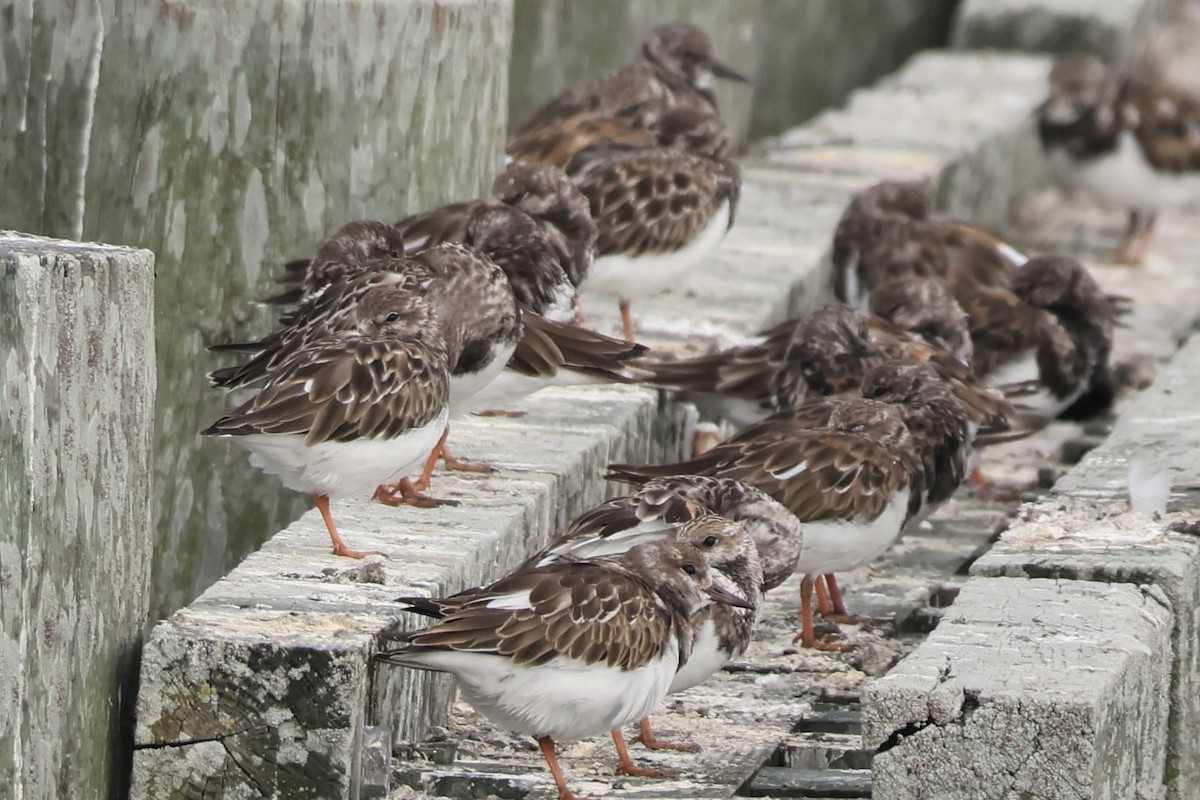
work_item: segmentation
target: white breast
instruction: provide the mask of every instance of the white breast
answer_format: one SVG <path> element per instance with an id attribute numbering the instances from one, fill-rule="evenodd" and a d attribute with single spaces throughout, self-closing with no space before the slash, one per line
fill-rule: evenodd
<path id="1" fill-rule="evenodd" d="M 804 535 L 804 547 L 796 570 L 805 575 L 814 575 L 851 570 L 868 563 L 886 552 L 900 535 L 902 523 L 907 513 L 910 490 L 906 488 L 892 494 L 883 512 L 874 521 L 864 522 L 833 521 L 829 520 L 803 523 Z"/>
<path id="2" fill-rule="evenodd" d="M 669 693 L 676 693 L 700 684 L 717 672 L 736 654 L 726 652 L 721 649 L 715 626 L 710 616 L 706 616 L 696 632 L 692 652 L 685 664 L 679 669 L 669 687 Z"/>
<path id="3" fill-rule="evenodd" d="M 312 446 L 306 445 L 304 434 L 255 434 L 231 437 L 250 451 L 250 464 L 269 474 L 276 475 L 288 488 L 309 494 L 324 494 L 332 498 L 369 497 L 379 484 L 396 481 L 415 472 L 423 463 L 437 443 L 447 423 L 448 415 L 444 409 L 433 421 L 391 439 L 367 438 L 344 442 L 323 442 Z"/>
<path id="4" fill-rule="evenodd" d="M 728 230 L 730 218 L 730 204 L 726 201 L 719 206 L 706 227 L 684 247 L 671 253 L 660 253 L 631 256 L 616 254 L 599 257 L 592 263 L 585 286 L 589 292 L 601 292 L 629 300 L 653 295 L 666 288 L 676 285 L 686 272 L 709 256 L 718 246 Z"/>
<path id="5" fill-rule="evenodd" d="M 560 656 L 541 667 L 518 666 L 504 656 L 465 652 L 423 652 L 419 658 L 423 666 L 453 673 L 458 677 L 463 697 L 475 708 L 500 726 L 534 737 L 549 736 L 557 741 L 569 741 L 604 733 L 639 720 L 653 712 L 667 692 L 675 673 L 678 660 L 678 643 L 673 633 L 660 656 L 642 667 L 629 671 L 586 663 Z"/>
<path id="6" fill-rule="evenodd" d="M 1121 135 L 1116 152 L 1078 163 L 1075 169 L 1078 183 L 1100 199 L 1115 206 L 1151 212 L 1163 209 L 1174 209 L 1200 202 L 1200 172 L 1175 173 L 1154 170 L 1146 160 L 1133 134 L 1126 132 Z"/>
<path id="7" fill-rule="evenodd" d="M 516 347 L 515 343 L 495 346 L 492 360 L 480 371 L 463 375 L 450 376 L 450 412 L 452 416 L 460 416 L 472 408 L 470 402 L 472 398 L 493 382 L 504 370 Z"/>

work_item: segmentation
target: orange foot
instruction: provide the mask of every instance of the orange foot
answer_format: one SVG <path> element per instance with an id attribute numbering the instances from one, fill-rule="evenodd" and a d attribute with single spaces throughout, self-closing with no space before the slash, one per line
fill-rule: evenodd
<path id="1" fill-rule="evenodd" d="M 321 514 L 325 523 L 333 545 L 332 550 L 334 555 L 356 559 L 362 559 L 369 555 L 382 555 L 381 551 L 351 549 L 346 546 L 339 533 L 332 517 L 329 507 L 329 498 L 325 495 L 313 495 L 314 503 Z"/>
<path id="2" fill-rule="evenodd" d="M 419 492 L 408 478 L 403 478 L 398 482 L 390 484 L 381 484 L 376 490 L 374 496 L 375 500 L 386 505 L 395 506 L 407 505 L 419 508 L 431 508 L 441 506 L 455 506 L 460 505 L 460 501 L 434 498 Z"/>
<path id="3" fill-rule="evenodd" d="M 661 778 L 673 778 L 678 777 L 680 773 L 676 770 L 647 768 L 636 765 L 630 757 L 623 735 L 619 730 L 614 729 L 611 734 L 617 750 L 619 760 L 618 769 L 624 774 L 638 777 Z"/>
<path id="4" fill-rule="evenodd" d="M 657 739 L 654 734 L 648 717 L 639 722 L 640 733 L 638 739 L 648 750 L 675 750 L 685 752 L 699 752 L 701 747 L 692 743 L 665 742 Z"/>

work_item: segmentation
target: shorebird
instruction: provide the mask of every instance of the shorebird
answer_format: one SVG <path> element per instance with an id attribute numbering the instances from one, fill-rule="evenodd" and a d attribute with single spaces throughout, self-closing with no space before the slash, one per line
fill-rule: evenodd
<path id="1" fill-rule="evenodd" d="M 445 343 L 433 306 L 421 290 L 434 276 L 413 265 L 406 274 L 388 273 L 377 281 L 362 280 L 358 301 L 341 330 L 313 336 L 272 369 L 255 396 L 202 431 L 201 435 L 231 439 L 250 451 L 251 464 L 280 478 L 286 487 L 312 495 L 329 531 L 335 554 L 359 559 L 369 553 L 345 547 L 328 507 L 330 499 L 373 496 L 385 502 L 426 507 L 447 502 L 429 498 L 414 488 L 407 474 L 425 462 L 445 429 L 449 411 L 449 366 Z"/>
<path id="2" fill-rule="evenodd" d="M 1038 134 L 1043 148 L 1059 177 L 1067 184 L 1080 186 L 1104 202 L 1129 210 L 1128 227 L 1113 259 L 1121 264 L 1141 264 L 1152 242 L 1158 211 L 1172 210 L 1200 203 L 1200 98 L 1158 80 L 1121 74 L 1110 70 L 1092 56 L 1075 55 L 1057 58 L 1049 75 L 1049 96 L 1037 109 Z"/>
<path id="3" fill-rule="evenodd" d="M 711 601 L 747 608 L 750 604 L 715 582 L 705 554 L 697 547 L 667 539 L 639 545 L 618 556 L 581 560 L 569 559 L 521 568 L 493 583 L 441 600 L 399 598 L 412 610 L 440 618 L 430 627 L 405 634 L 403 646 L 376 656 L 385 663 L 455 674 L 464 698 L 480 712 L 502 726 L 536 738 L 558 787 L 560 800 L 573 800 L 555 755 L 555 743 L 613 731 L 623 772 L 653 777 L 675 774 L 637 767 L 629 757 L 618 729 L 647 716 L 661 701 L 691 650 L 693 636 L 688 619 Z"/>

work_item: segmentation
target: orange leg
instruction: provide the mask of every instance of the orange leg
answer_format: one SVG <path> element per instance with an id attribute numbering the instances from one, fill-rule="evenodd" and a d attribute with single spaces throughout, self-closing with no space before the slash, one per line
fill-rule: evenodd
<path id="1" fill-rule="evenodd" d="M 335 555 L 356 559 L 360 559 L 373 554 L 381 554 L 380 551 L 367 551 L 353 550 L 346 547 L 338 532 L 329 508 L 329 498 L 325 495 L 314 495 L 313 499 L 316 506 L 322 515 L 333 544 L 333 551 Z"/>
<path id="2" fill-rule="evenodd" d="M 793 642 L 800 642 L 802 647 L 835 652 L 844 652 L 852 649 L 851 645 L 838 643 L 826 642 L 817 638 L 814 634 L 812 616 L 812 597 L 814 580 L 814 576 L 807 576 L 802 579 L 800 588 L 802 625 L 801 632 L 794 637 Z"/>
<path id="3" fill-rule="evenodd" d="M 581 297 L 577 294 L 574 299 L 574 316 L 572 322 L 573 325 L 578 326 L 583 326 L 586 322 L 586 316 L 583 307 Z"/>
<path id="4" fill-rule="evenodd" d="M 890 622 L 889 618 L 870 617 L 861 615 L 850 614 L 846 608 L 836 577 L 832 572 L 822 576 L 830 594 L 832 608 L 829 614 L 821 611 L 826 620 L 841 624 L 866 625 L 875 625 Z"/>
<path id="5" fill-rule="evenodd" d="M 664 742 L 657 739 L 654 734 L 648 717 L 640 721 L 639 726 L 640 734 L 638 739 L 647 749 L 654 750 L 670 749 L 686 752 L 699 752 L 699 746 L 691 743 L 684 743 Z"/>
<path id="6" fill-rule="evenodd" d="M 446 446 L 446 442 L 450 429 L 448 424 L 437 444 L 431 452 L 425 463 L 420 477 L 411 487 L 417 492 L 423 492 L 429 487 L 436 464 L 440 457 L 450 470 L 486 473 L 493 471 L 491 467 L 461 461 L 450 454 Z"/>
<path id="7" fill-rule="evenodd" d="M 1132 252 L 1132 263 L 1139 265 L 1143 263 L 1153 241 L 1155 237 L 1156 227 L 1156 214 L 1150 214 L 1143 224 L 1141 233 Z"/>
<path id="8" fill-rule="evenodd" d="M 1022 492 L 1021 487 L 1001 484 L 997 486 L 983 473 L 981 467 L 976 467 L 969 475 L 968 481 L 974 490 L 974 494 L 978 499 L 988 502 L 1013 502 L 1020 499 Z"/>
<path id="9" fill-rule="evenodd" d="M 420 508 L 431 508 L 441 506 L 455 506 L 460 505 L 459 501 L 435 498 L 425 495 L 417 490 L 409 478 L 403 478 L 398 482 L 391 484 L 384 484 L 377 487 L 374 497 L 375 500 L 386 505 L 395 506 L 407 505 Z"/>
<path id="10" fill-rule="evenodd" d="M 818 613 L 827 618 L 835 613 L 835 606 L 831 603 L 824 576 L 817 576 L 814 580 L 814 586 L 816 593 L 818 609 Z"/>
<path id="11" fill-rule="evenodd" d="M 550 770 L 559 792 L 559 800 L 585 800 L 580 796 L 574 795 L 567 786 L 562 772 L 556 758 L 554 741 L 549 737 L 541 737 L 537 740 L 543 756 L 547 762 Z"/>
<path id="12" fill-rule="evenodd" d="M 633 322 L 630 309 L 630 301 L 622 299 L 619 302 L 619 308 L 621 312 L 623 331 L 626 342 L 631 343 L 635 343 L 635 334 Z"/>
<path id="13" fill-rule="evenodd" d="M 641 767 L 637 766 L 630 757 L 623 735 L 619 730 L 615 729 L 611 732 L 619 759 L 618 769 L 624 774 L 639 777 L 662 778 L 671 778 L 678 777 L 679 772 L 674 770 L 659 770 Z"/>
<path id="14" fill-rule="evenodd" d="M 1156 215 L 1152 213 L 1144 216 L 1141 212 L 1134 210 L 1129 212 L 1129 219 L 1126 231 L 1114 257 L 1115 263 L 1133 266 L 1141 265 L 1153 239 L 1156 219 Z"/>

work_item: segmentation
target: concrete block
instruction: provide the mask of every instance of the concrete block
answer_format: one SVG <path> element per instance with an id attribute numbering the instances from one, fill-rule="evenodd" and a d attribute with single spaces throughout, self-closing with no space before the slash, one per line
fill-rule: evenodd
<path id="1" fill-rule="evenodd" d="M 1160 374 L 1152 386 L 1127 406 L 1107 440 L 1091 452 L 1059 481 L 1053 493 L 1043 503 L 1023 509 L 1022 520 L 1005 533 L 993 549 L 973 565 L 973 574 L 1069 579 L 1155 586 L 1169 599 L 1175 618 L 1166 778 L 1170 798 L 1187 798 L 1200 795 L 1200 677 L 1200 541 L 1195 536 L 1172 533 L 1168 525 L 1195 519 L 1198 503 L 1194 490 L 1177 490 L 1168 497 L 1166 487 L 1193 485 L 1200 480 L 1200 432 L 1192 388 L 1200 369 L 1200 339 L 1193 337 Z M 1161 483 L 1163 508 L 1152 514 L 1129 511 L 1129 488 L 1132 474 L 1137 484 Z"/>
<path id="2" fill-rule="evenodd" d="M 316 241 L 347 220 L 365 217 L 386 219 L 484 192 L 503 161 L 512 0 L 369 0 L 351 3 L 296 0 L 230 3 L 48 0 L 31 3 L 0 1 L 0 186 L 0 220 L 33 233 L 146 247 L 156 253 L 159 395 L 156 417 L 155 554 L 152 614 L 161 618 L 187 602 L 305 509 L 304 501 L 246 465 L 244 453 L 194 435 L 228 407 L 228 398 L 204 389 L 204 373 L 225 363 L 204 351 L 206 345 L 231 338 L 262 335 L 273 323 L 273 313 L 250 302 L 273 292 L 274 273 L 282 262 L 310 254 Z"/>
<path id="3" fill-rule="evenodd" d="M 375 670 L 368 661 L 389 636 L 414 624 L 391 600 L 403 594 L 443 594 L 492 579 L 539 547 L 570 518 L 616 491 L 601 479 L 604 464 L 623 459 L 676 459 L 683 455 L 682 408 L 660 409 L 657 392 L 631 387 L 548 388 L 518 405 L 527 418 L 470 420 L 454 424 L 451 440 L 462 457 L 489 463 L 498 470 L 490 475 L 436 475 L 431 492 L 463 504 L 431 511 L 350 501 L 335 505 L 334 514 L 345 537 L 357 547 L 381 550 L 386 555 L 350 565 L 329 555 L 327 535 L 317 512 L 307 513 L 186 608 L 156 627 L 144 653 L 138 708 L 132 797 L 151 799 L 220 784 L 224 797 L 289 797 L 356 798 L 379 788 L 371 758 L 363 773 L 364 740 L 375 741 L 385 729 L 388 742 L 418 740 L 446 713 L 453 687 L 445 677 L 398 669 Z"/>
<path id="4" fill-rule="evenodd" d="M 29 800 L 70 796 L 113 797 L 122 795 L 127 779 L 137 658 L 148 608 L 151 553 L 151 424 L 155 395 L 153 312 L 154 257 L 149 251 L 71 242 L 0 232 L 0 372 L 4 393 L 0 403 L 0 593 L 0 759 L 0 784 Z"/>
<path id="5" fill-rule="evenodd" d="M 863 742 L 874 749 L 872 796 L 880 800 L 896 798 L 1023 798 L 1030 800 L 1069 798 L 1153 798 L 1162 796 L 1173 617 L 1168 599 L 1155 588 L 1076 581 L 970 578 L 939 626 L 917 650 L 863 692 Z"/>
<path id="6" fill-rule="evenodd" d="M 965 0 L 959 5 L 952 38 L 955 46 L 964 48 L 1039 51 L 1060 54 L 1083 52 L 1092 54 L 1110 63 L 1120 63 L 1140 51 L 1146 40 L 1150 23 L 1163 4 L 1160 0 L 1113 0 L 1098 4 L 1087 0 Z"/>

